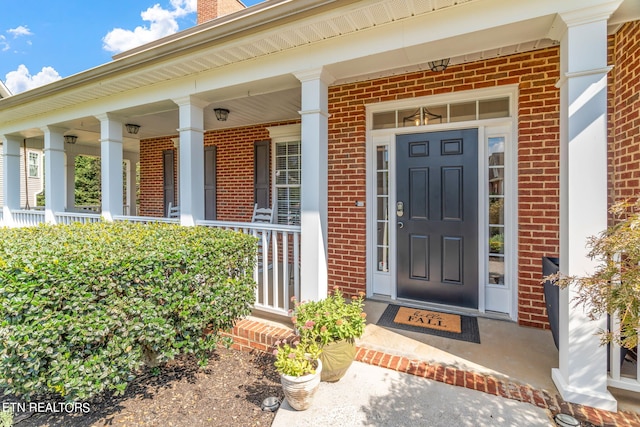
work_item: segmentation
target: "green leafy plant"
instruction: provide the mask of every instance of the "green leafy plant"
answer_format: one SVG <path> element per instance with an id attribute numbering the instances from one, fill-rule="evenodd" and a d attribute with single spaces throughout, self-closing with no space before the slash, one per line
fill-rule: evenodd
<path id="1" fill-rule="evenodd" d="M 503 233 L 499 233 L 494 235 L 490 237 L 489 242 L 490 248 L 490 252 L 499 254 L 504 253 L 504 235 Z"/>
<path id="2" fill-rule="evenodd" d="M 293 299 L 294 303 L 291 320 L 295 329 L 302 338 L 324 345 L 334 341 L 345 340 L 353 342 L 363 335 L 366 321 L 366 315 L 363 311 L 364 305 L 362 293 L 351 298 L 351 302 L 345 299 L 340 287 L 334 287 L 333 293 L 326 298 L 318 301 L 308 301 L 299 303 Z"/>
<path id="3" fill-rule="evenodd" d="M 13 412 L 10 410 L 2 410 L 0 413 L 0 427 L 12 427 L 13 425 Z"/>
<path id="4" fill-rule="evenodd" d="M 237 319 L 249 314 L 255 297 L 255 284 L 251 275 L 256 248 L 255 237 L 206 227 L 182 227 L 170 224 L 137 224 L 117 222 L 33 227 L 0 230 L 0 388 L 28 400 L 37 395 L 55 393 L 69 400 L 85 400 L 105 391 L 122 393 L 145 362 L 151 367 L 164 363 L 181 353 L 195 354 L 204 365 L 210 351 L 220 344 L 229 345 L 231 340 L 219 332 L 230 330 Z"/>
<path id="5" fill-rule="evenodd" d="M 596 236 L 592 236 L 588 241 L 589 257 L 598 260 L 599 264 L 592 274 L 583 276 L 566 276 L 559 274 L 550 276 L 546 279 L 556 280 L 559 286 L 564 287 L 575 284 L 577 290 L 576 303 L 584 305 L 591 319 L 598 319 L 604 314 L 615 316 L 620 320 L 620 326 L 617 330 L 599 331 L 603 343 L 614 342 L 624 348 L 632 349 L 638 345 L 638 328 L 640 328 L 640 201 L 632 204 L 625 201 L 614 205 L 610 210 L 618 222 Z"/>
<path id="6" fill-rule="evenodd" d="M 298 377 L 309 374 L 315 374 L 318 366 L 318 358 L 321 352 L 319 346 L 316 342 L 298 337 L 292 337 L 289 341 L 285 340 L 275 342 L 276 348 L 273 352 L 276 358 L 274 365 L 276 369 L 280 374 Z"/>

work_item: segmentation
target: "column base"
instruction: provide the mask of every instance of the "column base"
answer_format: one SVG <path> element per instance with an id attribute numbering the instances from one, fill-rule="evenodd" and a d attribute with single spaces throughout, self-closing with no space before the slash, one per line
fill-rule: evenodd
<path id="1" fill-rule="evenodd" d="M 565 401 L 608 411 L 613 412 L 617 412 L 617 401 L 609 391 L 599 393 L 589 389 L 573 387 L 567 383 L 559 368 L 552 368 L 552 378 L 560 394 Z"/>

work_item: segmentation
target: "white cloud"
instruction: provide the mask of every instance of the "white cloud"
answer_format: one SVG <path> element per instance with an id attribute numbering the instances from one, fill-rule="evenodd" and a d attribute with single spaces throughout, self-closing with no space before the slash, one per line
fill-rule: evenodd
<path id="1" fill-rule="evenodd" d="M 0 51 L 6 51 L 10 49 L 10 45 L 7 41 L 5 36 L 1 35 L 0 36 Z"/>
<path id="2" fill-rule="evenodd" d="M 7 30 L 8 33 L 12 34 L 14 38 L 16 38 L 20 36 L 25 36 L 32 35 L 31 31 L 29 30 L 27 26 L 19 26 L 15 28 Z"/>
<path id="3" fill-rule="evenodd" d="M 197 11 L 197 0 L 171 0 L 171 8 L 167 10 L 156 4 L 141 13 L 142 20 L 150 22 L 150 26 L 138 26 L 133 30 L 129 30 L 121 28 L 116 28 L 106 34 L 103 40 L 103 49 L 110 52 L 119 53 L 175 33 L 180 29 L 176 19 Z"/>
<path id="4" fill-rule="evenodd" d="M 34 75 L 31 75 L 27 67 L 22 63 L 17 70 L 6 73 L 5 86 L 14 94 L 16 94 L 60 79 L 61 77 L 55 69 L 51 67 L 43 67 L 41 71 Z"/>

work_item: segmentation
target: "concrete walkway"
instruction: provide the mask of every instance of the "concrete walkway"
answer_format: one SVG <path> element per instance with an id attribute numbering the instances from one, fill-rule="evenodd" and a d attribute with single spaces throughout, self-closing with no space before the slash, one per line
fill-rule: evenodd
<path id="1" fill-rule="evenodd" d="M 433 381 L 416 376 L 358 362 L 354 362 L 345 376 L 336 383 L 321 383 L 310 408 L 305 411 L 295 411 L 284 401 L 277 413 L 272 427 L 396 426 L 467 426 L 471 427 L 520 426 L 554 426 L 548 411 L 529 404 L 477 391 Z"/>

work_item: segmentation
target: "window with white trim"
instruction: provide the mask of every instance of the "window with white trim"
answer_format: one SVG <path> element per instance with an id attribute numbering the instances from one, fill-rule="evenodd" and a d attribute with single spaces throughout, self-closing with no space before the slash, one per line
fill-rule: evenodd
<path id="1" fill-rule="evenodd" d="M 277 203 L 276 216 L 276 223 L 290 225 L 300 225 L 301 187 L 301 141 L 275 142 L 275 195 Z"/>
<path id="2" fill-rule="evenodd" d="M 36 152 L 28 152 L 28 178 L 40 178 L 40 154 Z"/>

